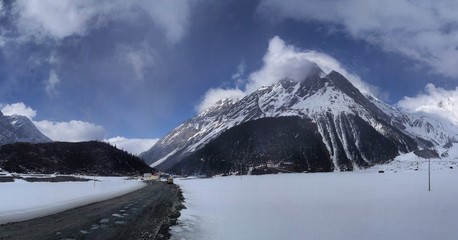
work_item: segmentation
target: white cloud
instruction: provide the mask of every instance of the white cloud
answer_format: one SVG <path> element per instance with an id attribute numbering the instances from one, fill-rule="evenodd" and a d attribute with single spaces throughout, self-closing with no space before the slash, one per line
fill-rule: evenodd
<path id="1" fill-rule="evenodd" d="M 54 141 L 77 142 L 95 140 L 102 140 L 116 146 L 117 147 L 137 155 L 151 148 L 159 139 L 130 139 L 118 136 L 113 138 L 106 139 L 107 132 L 104 127 L 93 123 L 76 120 L 72 120 L 67 122 L 63 122 L 44 120 L 37 121 L 33 119 L 37 114 L 36 110 L 35 110 L 21 102 L 17 103 L 9 104 L 0 104 L 1 112 L 5 115 L 10 116 L 15 114 L 28 117 L 40 131 Z"/>
<path id="2" fill-rule="evenodd" d="M 144 74 L 146 69 L 151 68 L 154 64 L 154 52 L 152 48 L 150 48 L 146 42 L 142 42 L 139 47 L 134 47 L 126 45 L 119 45 L 117 49 L 118 57 L 125 62 L 130 65 L 137 80 L 144 80 Z"/>
<path id="3" fill-rule="evenodd" d="M 235 80 L 242 78 L 244 76 L 246 68 L 246 64 L 245 61 L 241 61 L 237 67 L 237 72 L 232 75 L 232 79 Z"/>
<path id="4" fill-rule="evenodd" d="M 80 35 L 84 34 L 88 27 L 88 20 L 96 14 L 96 9 L 86 1 L 78 0 L 61 0 L 57 1 L 51 0 L 17 0 L 16 4 L 14 5 L 19 17 L 17 24 L 23 35 L 41 38 L 48 36 L 55 38 L 60 39 L 73 35 Z"/>
<path id="5" fill-rule="evenodd" d="M 158 140 L 159 139 L 130 139 L 118 136 L 117 137 L 106 139 L 104 141 L 116 146 L 118 148 L 124 150 L 133 154 L 138 155 L 143 152 L 146 151 L 152 147 Z"/>
<path id="6" fill-rule="evenodd" d="M 60 82 L 60 80 L 57 75 L 55 71 L 56 70 L 51 70 L 49 76 L 49 77 L 45 82 L 45 89 L 47 94 L 52 97 L 58 94 L 58 92 L 56 88 L 57 86 Z"/>
<path id="7" fill-rule="evenodd" d="M 287 45 L 280 37 L 276 36 L 270 40 L 267 52 L 263 58 L 263 66 L 258 70 L 249 74 L 248 78 L 244 87 L 231 89 L 225 89 L 221 88 L 211 89 L 207 91 L 201 103 L 198 105 L 197 110 L 201 112 L 216 103 L 216 102 L 225 98 L 238 99 L 257 90 L 259 87 L 271 85 L 282 79 L 288 78 L 295 81 L 300 81 L 306 78 L 309 73 L 316 64 L 327 74 L 333 70 L 337 71 L 343 75 L 359 89 L 364 92 L 378 96 L 379 92 L 377 88 L 364 82 L 356 75 L 349 72 L 334 58 L 326 54 L 314 51 L 298 49 L 291 45 Z M 236 76 L 238 73 L 232 75 Z"/>
<path id="8" fill-rule="evenodd" d="M 214 105 L 214 104 L 220 100 L 225 99 L 230 99 L 235 101 L 240 99 L 244 97 L 246 94 L 245 92 L 237 88 L 233 89 L 213 88 L 214 89 L 209 89 L 205 94 L 202 101 L 197 105 L 196 109 L 198 112 L 202 112 L 207 109 Z"/>
<path id="9" fill-rule="evenodd" d="M 152 1 L 146 0 L 144 1 L 140 1 L 139 3 L 149 14 L 152 19 L 156 23 L 165 31 L 167 39 L 172 43 L 176 43 L 185 35 L 187 26 L 189 22 L 190 9 L 189 5 L 191 1 L 187 0 L 158 0 Z"/>
<path id="10" fill-rule="evenodd" d="M 4 16 L 5 12 L 3 3 L 1 0 L 0 5 L 0 17 Z"/>
<path id="11" fill-rule="evenodd" d="M 4 105 L 0 105 L 1 109 L 1 112 L 5 115 L 9 116 L 14 115 L 20 115 L 28 117 L 29 119 L 33 119 L 36 115 L 37 114 L 36 111 L 29 107 L 24 104 L 25 103 L 20 102 L 18 103 L 8 104 Z"/>
<path id="12" fill-rule="evenodd" d="M 94 140 L 103 140 L 106 134 L 106 130 L 102 126 L 87 122 L 77 120 L 73 120 L 66 122 L 56 122 L 45 120 L 40 121 L 34 121 L 34 123 L 41 132 L 50 138 L 55 141 L 63 141 L 74 142 Z"/>
<path id="13" fill-rule="evenodd" d="M 458 36 L 458 28 L 456 22 L 458 22 L 458 2 L 454 0 L 442 0 L 438 1 L 420 0 L 416 1 L 402 0 L 338 0 L 325 1 L 317 0 L 285 0 L 281 1 L 269 0 L 263 0 L 259 6 L 258 11 L 262 13 L 276 14 L 282 18 L 290 18 L 305 21 L 318 21 L 341 25 L 348 34 L 357 39 L 362 39 L 385 50 L 399 53 L 428 65 L 435 71 L 449 77 L 458 77 L 458 69 L 455 64 L 458 60 L 457 42 Z"/>
<path id="14" fill-rule="evenodd" d="M 233 81 L 235 81 L 236 86 L 237 88 L 241 87 L 241 85 L 246 81 L 244 80 L 246 68 L 246 64 L 244 60 L 242 60 L 237 67 L 237 71 L 231 77 Z"/>
<path id="15" fill-rule="evenodd" d="M 32 120 L 36 127 L 44 134 L 50 138 L 55 141 L 67 141 L 72 142 L 94 140 L 99 140 L 103 139 L 106 135 L 106 130 L 102 126 L 92 123 L 77 120 L 73 120 L 66 122 L 59 122 L 44 120 L 39 121 L 33 120 L 37 114 L 36 110 L 35 110 L 21 102 L 11 104 L 0 105 L 2 113 L 5 115 L 10 116 L 15 114 L 25 116 Z"/>
<path id="16" fill-rule="evenodd" d="M 439 88 L 432 84 L 427 84 L 425 88 L 425 92 L 421 93 L 414 97 L 405 97 L 397 103 L 398 107 L 409 112 L 423 112 L 433 114 L 439 116 L 448 120 L 457 125 L 458 125 L 458 87 L 453 90 L 446 90 L 442 88 Z"/>
<path id="17" fill-rule="evenodd" d="M 271 85 L 281 79 L 288 78 L 297 81 L 303 80 L 307 75 L 314 65 L 305 55 L 290 45 L 286 45 L 284 41 L 277 36 L 275 36 L 270 40 L 267 52 L 263 58 L 263 67 L 259 70 L 250 74 L 249 77 L 249 81 L 246 87 L 247 92 L 252 92 L 259 88 L 259 87 Z"/>
<path id="18" fill-rule="evenodd" d="M 121 22 L 135 26 L 140 23 L 150 22 L 157 28 L 150 28 L 155 30 L 154 35 L 163 36 L 168 43 L 173 44 L 178 42 L 187 34 L 192 1 L 180 0 L 157 0 L 153 1 L 147 0 L 130 1 L 118 0 L 99 0 L 95 1 L 77 0 L 16 0 L 8 11 L 7 17 L 13 26 L 9 28 L 0 28 L 0 49 L 10 43 L 16 43 L 33 42 L 57 49 L 63 39 L 73 36 L 85 36 L 95 29 L 109 26 L 109 23 L 117 23 Z M 128 63 L 127 68 L 131 67 L 134 75 L 139 80 L 143 80 L 145 70 L 154 64 L 154 50 L 145 41 L 138 46 L 128 46 L 123 49 L 124 60 Z M 46 80 L 44 89 L 49 96 L 55 96 L 58 92 L 56 87 L 61 80 L 55 70 L 52 70 Z M 54 51 L 49 60 L 50 67 L 55 68 L 59 56 Z M 0 17 L 5 11 L 2 0 L 0 1 Z"/>
<path id="19" fill-rule="evenodd" d="M 32 38 L 39 41 L 49 37 L 58 40 L 74 35 L 85 35 L 90 29 L 99 27 L 98 23 L 102 23 L 114 19 L 122 18 L 129 14 L 132 15 L 138 14 L 138 10 L 141 9 L 146 12 L 153 21 L 158 26 L 163 30 L 168 41 L 174 43 L 180 40 L 185 35 L 187 27 L 189 23 L 190 7 L 191 1 L 179 0 L 158 0 L 154 1 L 144 0 L 135 1 L 109 0 L 90 1 L 82 0 L 18 0 L 13 6 L 13 10 L 17 17 L 17 26 L 21 34 L 26 38 Z M 139 19 L 131 18 L 134 23 Z"/>

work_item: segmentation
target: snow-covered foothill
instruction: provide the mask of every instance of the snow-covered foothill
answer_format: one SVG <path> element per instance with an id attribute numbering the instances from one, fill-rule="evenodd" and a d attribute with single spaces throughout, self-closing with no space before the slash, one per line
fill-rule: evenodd
<path id="1" fill-rule="evenodd" d="M 436 169 L 431 172 L 432 191 L 428 191 L 428 173 L 421 167 L 417 172 L 399 168 L 398 171 L 379 173 L 373 169 L 353 172 L 344 172 L 301 174 L 286 174 L 255 176 L 237 176 L 208 179 L 180 180 L 175 181 L 183 188 L 187 209 L 183 210 L 178 225 L 172 228 L 172 239 L 178 240 L 209 239 L 236 239 L 240 240 L 257 239 L 287 239 L 291 240 L 308 239 L 417 239 L 455 239 L 458 234 L 457 208 L 458 190 L 456 183 L 458 179 L 458 169 Z"/>
<path id="2" fill-rule="evenodd" d="M 439 154 L 440 158 L 434 158 L 428 159 L 422 158 L 416 155 L 412 152 L 404 154 L 401 154 L 387 164 L 376 165 L 364 171 L 382 171 L 387 172 L 410 171 L 427 171 L 429 167 L 432 171 L 441 170 L 454 169 L 458 169 L 458 144 L 454 144 L 449 148 L 436 147 L 434 150 Z"/>
<path id="3" fill-rule="evenodd" d="M 96 180 L 97 181 L 79 182 L 61 182 L 57 183 L 43 182 L 27 182 L 23 180 L 14 180 L 16 182 L 0 183 L 0 191 L 1 195 L 0 206 L 0 224 L 11 222 L 21 221 L 48 215 L 63 211 L 69 209 L 112 198 L 134 191 L 147 185 L 139 180 L 128 180 L 123 177 L 85 177 L 87 178 Z"/>

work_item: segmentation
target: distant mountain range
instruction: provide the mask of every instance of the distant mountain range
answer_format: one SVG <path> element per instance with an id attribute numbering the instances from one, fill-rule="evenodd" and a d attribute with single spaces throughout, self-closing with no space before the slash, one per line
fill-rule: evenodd
<path id="1" fill-rule="evenodd" d="M 7 116 L 3 115 L 0 111 L 0 145 L 12 143 L 17 142 L 28 142 L 32 143 L 51 142 L 52 140 L 39 131 L 36 127 L 31 120 L 24 116 L 17 115 Z"/>
<path id="2" fill-rule="evenodd" d="M 347 171 L 387 162 L 401 154 L 419 149 L 432 148 L 450 144 L 458 139 L 458 129 L 453 125 L 445 121 L 424 115 L 408 114 L 393 107 L 368 94 L 363 94 L 342 75 L 334 71 L 326 74 L 316 66 L 314 71 L 300 82 L 284 79 L 270 86 L 263 87 L 237 101 L 223 100 L 193 118 L 186 121 L 157 142 L 151 149 L 141 154 L 142 158 L 152 166 L 164 171 L 189 174 L 220 174 L 250 171 L 257 167 L 268 164 L 291 171 Z"/>

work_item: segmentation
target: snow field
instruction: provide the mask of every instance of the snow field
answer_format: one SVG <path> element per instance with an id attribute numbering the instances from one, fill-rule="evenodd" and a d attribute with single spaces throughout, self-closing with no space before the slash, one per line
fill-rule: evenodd
<path id="1" fill-rule="evenodd" d="M 258 176 L 226 177 L 209 179 L 181 180 L 176 181 L 184 191 L 187 209 L 182 210 L 182 216 L 179 220 L 179 225 L 172 228 L 172 239 L 178 240 L 207 239 L 217 240 L 230 239 L 246 240 L 253 239 L 301 239 L 431 239 L 455 239 L 458 235 L 458 188 L 455 184 L 458 180 L 458 170 L 453 169 L 431 171 L 432 191 L 427 192 L 427 171 L 401 171 L 381 174 L 373 171 L 345 172 L 302 174 L 285 174 Z"/>
<path id="2" fill-rule="evenodd" d="M 147 185 L 139 180 L 126 180 L 122 177 L 96 177 L 97 182 L 92 181 L 86 182 L 62 182 L 58 183 L 40 182 L 36 182 L 32 183 L 21 180 L 9 183 L 0 183 L 0 224 L 11 222 L 21 221 L 48 215 L 63 211 L 69 209 L 112 198 L 137 190 Z M 86 177 L 92 179 L 95 177 Z"/>

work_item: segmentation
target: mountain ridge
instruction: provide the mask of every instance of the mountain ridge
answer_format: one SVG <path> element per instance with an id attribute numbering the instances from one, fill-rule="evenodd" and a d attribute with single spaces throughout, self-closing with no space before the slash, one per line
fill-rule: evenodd
<path id="1" fill-rule="evenodd" d="M 322 138 L 322 142 L 328 151 L 330 158 L 322 161 L 332 161 L 333 166 L 332 170 L 339 170 L 343 171 L 366 167 L 375 164 L 388 161 L 397 154 L 413 151 L 417 149 L 443 144 L 453 139 L 457 136 L 440 129 L 436 131 L 435 126 L 441 125 L 431 120 L 414 117 L 393 108 L 372 96 L 365 96 L 342 75 L 335 71 L 325 74 L 319 69 L 299 82 L 284 79 L 272 85 L 261 88 L 237 101 L 223 100 L 193 118 L 186 121 L 160 140 L 149 150 L 141 155 L 146 161 L 161 170 L 166 170 L 171 168 L 176 164 L 190 157 L 230 129 L 245 123 L 265 118 L 296 117 L 303 119 L 309 119 L 316 127 Z M 390 149 L 384 159 L 380 159 L 370 152 L 378 152 L 382 153 L 383 147 Z M 371 145 L 369 135 L 385 146 Z M 435 132 L 439 136 L 433 136 L 430 132 Z"/>

